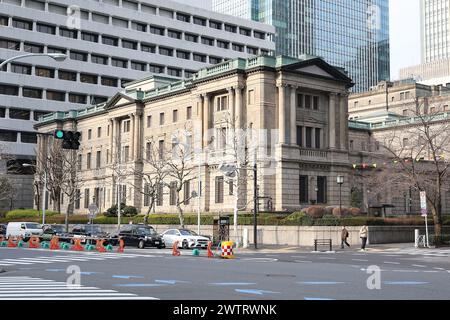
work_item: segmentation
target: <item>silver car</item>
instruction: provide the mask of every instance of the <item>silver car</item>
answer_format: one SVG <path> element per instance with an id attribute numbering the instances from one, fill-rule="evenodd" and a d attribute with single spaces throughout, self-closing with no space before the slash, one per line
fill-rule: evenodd
<path id="1" fill-rule="evenodd" d="M 208 238 L 203 236 L 199 236 L 198 234 L 191 230 L 187 229 L 169 229 L 162 233 L 162 236 L 165 242 L 167 247 L 173 246 L 174 242 L 178 240 L 178 247 L 187 249 L 192 248 L 207 248 L 208 242 L 211 240 Z"/>

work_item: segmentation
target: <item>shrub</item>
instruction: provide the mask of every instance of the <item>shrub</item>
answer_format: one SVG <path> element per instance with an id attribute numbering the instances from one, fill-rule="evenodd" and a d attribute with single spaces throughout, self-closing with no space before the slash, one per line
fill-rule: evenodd
<path id="1" fill-rule="evenodd" d="M 322 218 L 326 213 L 325 207 L 321 206 L 309 206 L 305 211 L 307 215 L 313 218 Z"/>
<path id="2" fill-rule="evenodd" d="M 334 208 L 332 212 L 333 216 L 338 217 L 342 217 L 349 216 L 350 214 L 350 212 L 348 208 L 343 208 L 341 209 L 337 207 L 335 208 Z"/>
<path id="3" fill-rule="evenodd" d="M 126 217 L 133 217 L 137 215 L 138 214 L 138 210 L 133 206 L 125 206 L 123 212 L 123 216 Z"/>
<path id="4" fill-rule="evenodd" d="M 32 209 L 17 209 L 8 212 L 5 214 L 5 218 L 10 219 L 34 218 L 38 218 L 38 217 L 42 216 L 42 212 L 38 210 Z M 58 212 L 50 211 L 46 210 L 45 214 L 47 218 L 48 217 L 56 215 L 58 215 Z"/>
<path id="5" fill-rule="evenodd" d="M 117 211 L 118 209 L 116 204 L 111 207 L 107 209 L 107 210 L 103 215 L 107 217 L 117 217 Z M 124 209 L 126 206 L 125 202 L 120 204 L 121 208 L 121 215 L 122 217 L 124 213 Z"/>
<path id="6" fill-rule="evenodd" d="M 360 216 L 362 214 L 361 209 L 352 207 L 353 208 L 349 208 L 350 215 L 353 216 Z"/>

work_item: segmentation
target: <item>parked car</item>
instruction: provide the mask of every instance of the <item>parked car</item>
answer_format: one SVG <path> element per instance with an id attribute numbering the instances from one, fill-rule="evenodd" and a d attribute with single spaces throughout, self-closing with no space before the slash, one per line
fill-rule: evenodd
<path id="1" fill-rule="evenodd" d="M 66 229 L 64 225 L 60 225 L 54 224 L 52 225 L 44 225 L 43 228 L 43 233 L 40 237 L 41 242 L 42 241 L 49 241 L 51 240 L 53 236 L 58 236 L 60 242 L 70 242 L 71 238 L 71 234 L 67 232 L 66 233 Z"/>
<path id="2" fill-rule="evenodd" d="M 179 241 L 178 246 L 179 247 L 187 249 L 192 248 L 206 248 L 210 239 L 204 236 L 200 236 L 192 230 L 186 229 L 169 229 L 162 233 L 163 238 L 167 246 L 172 246 L 175 241 Z"/>
<path id="3" fill-rule="evenodd" d="M 141 225 L 126 225 L 121 228 L 119 235 L 124 241 L 125 246 L 136 246 L 141 249 L 148 247 L 157 247 L 158 249 L 165 248 L 165 243 L 162 237 L 158 235 L 154 228 L 150 226 Z"/>
<path id="4" fill-rule="evenodd" d="M 5 224 L 0 224 L 0 235 L 1 235 L 5 236 L 6 234 L 7 225 Z"/>
<path id="5" fill-rule="evenodd" d="M 6 232 L 6 236 L 9 237 L 13 237 L 22 236 L 23 240 L 27 242 L 32 235 L 41 236 L 43 232 L 42 226 L 40 224 L 33 222 L 9 222 L 7 226 Z"/>
<path id="6" fill-rule="evenodd" d="M 96 239 L 105 239 L 104 245 L 113 244 L 111 245 L 116 245 L 118 240 L 116 237 L 111 237 L 111 235 L 104 231 L 99 225 L 85 224 L 81 224 L 73 227 L 71 234 L 73 238 L 81 238 L 83 243 L 88 243 L 95 244 Z"/>

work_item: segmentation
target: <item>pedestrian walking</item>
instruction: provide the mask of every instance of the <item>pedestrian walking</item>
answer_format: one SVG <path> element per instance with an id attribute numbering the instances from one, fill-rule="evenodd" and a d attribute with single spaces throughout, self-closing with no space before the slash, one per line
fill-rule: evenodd
<path id="1" fill-rule="evenodd" d="M 342 227 L 341 236 L 341 249 L 344 249 L 344 244 L 350 247 L 349 243 L 347 241 L 348 236 L 349 238 L 349 233 L 345 226 Z"/>
<path id="2" fill-rule="evenodd" d="M 367 243 L 368 231 L 368 227 L 365 225 L 363 225 L 360 230 L 359 233 L 362 243 L 361 247 L 361 251 L 365 251 L 366 243 Z"/>

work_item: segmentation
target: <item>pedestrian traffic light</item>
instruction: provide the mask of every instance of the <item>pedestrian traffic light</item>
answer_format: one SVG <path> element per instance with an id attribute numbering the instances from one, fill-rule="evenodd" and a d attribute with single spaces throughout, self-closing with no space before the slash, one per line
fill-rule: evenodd
<path id="1" fill-rule="evenodd" d="M 63 140 L 62 147 L 63 149 L 67 149 L 78 150 L 80 145 L 79 140 L 79 139 L 81 135 L 79 132 L 73 131 L 55 130 L 54 133 L 54 137 L 57 139 L 61 139 Z"/>

